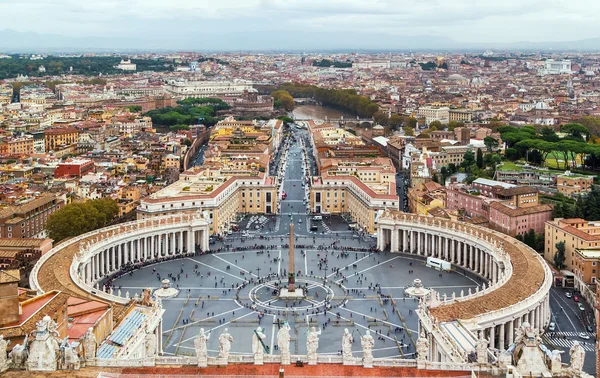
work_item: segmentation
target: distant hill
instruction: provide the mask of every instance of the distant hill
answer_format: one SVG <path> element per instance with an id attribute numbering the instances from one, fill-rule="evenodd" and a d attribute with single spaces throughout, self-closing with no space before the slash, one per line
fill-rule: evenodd
<path id="1" fill-rule="evenodd" d="M 287 51 L 329 51 L 333 50 L 340 51 L 375 50 L 391 51 L 400 50 L 436 50 L 440 51 L 497 49 L 516 50 L 563 50 L 600 51 L 600 38 L 594 38 L 564 42 L 521 42 L 505 44 L 495 43 L 488 44 L 459 42 L 446 37 L 430 36 L 399 36 L 383 33 L 372 33 L 362 30 L 349 39 L 346 32 L 330 33 L 283 31 L 275 34 L 265 31 L 233 32 L 227 33 L 215 32 L 213 39 L 204 32 L 201 42 L 193 35 L 186 35 L 156 38 L 133 38 L 93 37 L 79 38 L 53 34 L 45 34 L 26 32 L 19 32 L 9 29 L 0 31 L 0 52 L 60 52 L 161 50 L 166 51 L 185 50 L 208 51 L 266 51 L 270 50 Z"/>

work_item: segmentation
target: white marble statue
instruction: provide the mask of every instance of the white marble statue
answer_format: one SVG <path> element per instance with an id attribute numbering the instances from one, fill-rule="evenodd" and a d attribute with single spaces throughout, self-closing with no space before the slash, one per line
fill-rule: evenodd
<path id="1" fill-rule="evenodd" d="M 27 361 L 27 369 L 34 371 L 55 371 L 57 368 L 58 355 L 60 347 L 58 340 L 58 333 L 56 330 L 56 323 L 47 315 L 40 320 L 36 324 L 35 338 L 31 343 L 29 350 L 29 355 Z"/>
<path id="2" fill-rule="evenodd" d="M 80 362 L 79 358 L 71 345 L 68 340 L 68 335 L 62 342 L 60 346 L 60 350 L 61 354 L 59 361 L 60 367 L 61 369 L 70 370 L 79 370 L 80 366 Z"/>
<path id="3" fill-rule="evenodd" d="M 210 337 L 210 333 L 205 333 L 204 328 L 201 328 L 198 336 L 194 340 L 194 345 L 196 353 L 198 360 L 198 367 L 208 367 L 207 342 Z"/>
<path id="4" fill-rule="evenodd" d="M 319 341 L 319 335 L 321 335 L 321 330 L 314 327 L 311 327 L 307 335 L 307 342 L 308 364 L 311 365 L 316 365 L 317 361 L 317 352 Z"/>
<path id="5" fill-rule="evenodd" d="M 263 365 L 264 361 L 264 349 L 262 341 L 266 338 L 262 328 L 259 325 L 256 330 L 254 330 L 252 337 L 252 350 L 254 358 L 254 365 Z"/>
<path id="6" fill-rule="evenodd" d="M 0 372 L 4 370 L 3 369 L 7 364 L 7 349 L 9 345 L 10 341 L 6 341 L 2 335 L 0 335 Z"/>
<path id="7" fill-rule="evenodd" d="M 96 339 L 92 328 L 90 327 L 84 336 L 83 341 L 83 347 L 85 355 L 85 359 L 88 360 L 94 359 L 96 355 Z"/>
<path id="8" fill-rule="evenodd" d="M 145 346 L 146 358 L 152 358 L 156 357 L 157 347 L 157 340 L 156 335 L 152 333 L 148 333 L 145 337 Z"/>
<path id="9" fill-rule="evenodd" d="M 428 360 L 429 348 L 429 342 L 424 333 L 422 332 L 416 342 L 417 361 L 419 362 L 423 362 Z"/>
<path id="10" fill-rule="evenodd" d="M 477 359 L 477 363 L 482 364 L 484 364 L 488 363 L 488 348 L 489 342 L 484 336 L 483 331 L 481 331 L 476 345 Z"/>
<path id="11" fill-rule="evenodd" d="M 287 321 L 285 321 L 280 329 L 277 334 L 277 344 L 281 353 L 281 365 L 290 365 L 290 331 L 291 327 L 289 325 Z"/>
<path id="12" fill-rule="evenodd" d="M 562 360 L 561 354 L 565 352 L 563 351 L 556 349 L 552 350 L 550 360 L 551 358 L 551 364 L 550 368 L 553 375 L 556 374 L 560 374 L 562 370 L 562 363 L 561 358 Z"/>
<path id="13" fill-rule="evenodd" d="M 13 369 L 24 369 L 28 354 L 27 346 L 28 342 L 28 335 L 26 335 L 22 346 L 20 343 L 15 345 L 9 354 L 10 362 L 11 360 L 11 365 Z"/>
<path id="14" fill-rule="evenodd" d="M 373 368 L 373 356 L 372 352 L 374 347 L 374 338 L 370 335 L 370 330 L 366 330 L 365 334 L 361 338 L 361 344 L 363 352 L 363 367 L 368 368 Z"/>
<path id="15" fill-rule="evenodd" d="M 354 340 L 352 335 L 346 327 L 344 331 L 342 339 L 342 352 L 343 362 L 348 362 L 352 357 L 352 345 Z"/>
<path id="16" fill-rule="evenodd" d="M 233 337 L 228 333 L 228 329 L 226 327 L 223 332 L 219 337 L 219 341 L 220 345 L 219 349 L 219 353 L 218 357 L 225 360 L 226 363 L 228 360 L 231 348 L 231 345 L 233 341 Z"/>
<path id="17" fill-rule="evenodd" d="M 569 349 L 570 361 L 570 366 L 573 371 L 579 374 L 582 370 L 585 358 L 585 352 L 584 348 L 580 345 L 578 341 L 574 341 L 573 346 Z"/>

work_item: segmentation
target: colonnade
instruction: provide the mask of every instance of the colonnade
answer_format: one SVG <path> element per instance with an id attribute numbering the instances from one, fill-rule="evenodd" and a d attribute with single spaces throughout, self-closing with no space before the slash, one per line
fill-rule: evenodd
<path id="1" fill-rule="evenodd" d="M 488 281 L 488 287 L 498 283 L 509 272 L 505 271 L 505 264 L 511 264 L 509 260 L 494 251 L 490 244 L 486 243 L 470 234 L 466 234 L 454 229 L 444 228 L 439 230 L 432 227 L 422 226 L 378 225 L 378 249 L 412 254 L 424 257 L 432 257 L 444 260 L 470 271 Z M 544 295 L 538 302 L 534 301 L 520 312 L 513 314 L 508 310 L 506 316 L 500 316 L 492 321 L 479 322 L 480 329 L 489 341 L 490 348 L 505 350 L 514 342 L 515 330 L 525 322 L 529 323 L 532 328 L 542 331 L 550 322 L 550 314 L 549 295 Z M 438 353 L 434 353 L 435 343 L 431 340 L 431 357 L 437 356 L 444 360 Z"/>
<path id="2" fill-rule="evenodd" d="M 137 234 L 130 234 L 125 237 L 114 237 L 113 241 L 91 253 L 88 259 L 83 261 L 79 268 L 79 274 L 86 284 L 92 286 L 104 277 L 116 272 L 126 265 L 186 254 L 190 252 L 209 250 L 208 233 L 207 229 L 195 230 L 188 228 L 177 230 L 165 230 L 155 229 L 150 232 L 141 232 Z"/>

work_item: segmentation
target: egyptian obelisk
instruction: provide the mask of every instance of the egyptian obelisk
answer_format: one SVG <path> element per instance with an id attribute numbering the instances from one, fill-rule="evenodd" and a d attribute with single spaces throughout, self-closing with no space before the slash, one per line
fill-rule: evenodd
<path id="1" fill-rule="evenodd" d="M 295 274 L 294 251 L 294 227 L 293 216 L 290 222 L 290 237 L 289 241 L 288 272 L 288 292 L 290 293 L 295 292 Z"/>

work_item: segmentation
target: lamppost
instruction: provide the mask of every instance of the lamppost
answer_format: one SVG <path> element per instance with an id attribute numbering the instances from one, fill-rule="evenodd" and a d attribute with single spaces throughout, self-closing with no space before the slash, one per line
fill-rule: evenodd
<path id="1" fill-rule="evenodd" d="M 260 279 L 260 271 L 261 269 L 259 265 L 257 268 L 258 275 L 257 278 Z"/>

